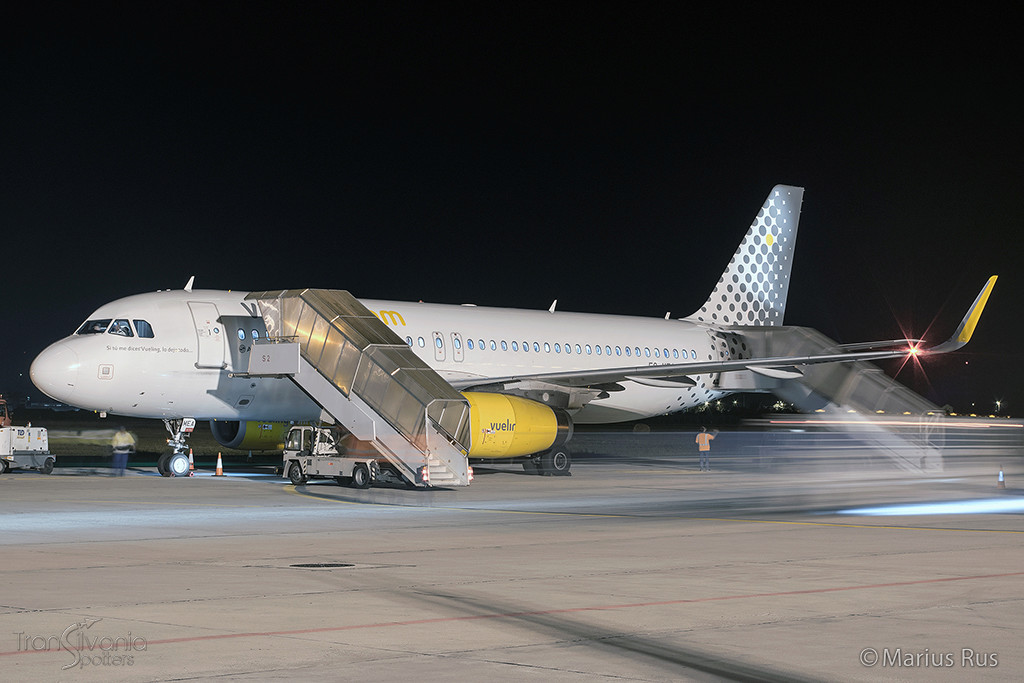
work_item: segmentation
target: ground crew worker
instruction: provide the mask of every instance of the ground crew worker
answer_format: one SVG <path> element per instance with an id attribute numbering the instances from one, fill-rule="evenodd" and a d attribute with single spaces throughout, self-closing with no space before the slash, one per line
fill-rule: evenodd
<path id="1" fill-rule="evenodd" d="M 113 467 L 117 476 L 123 476 L 125 471 L 129 455 L 135 450 L 135 439 L 132 434 L 128 432 L 124 426 L 121 426 L 112 439 L 113 455 Z"/>
<path id="2" fill-rule="evenodd" d="M 701 432 L 697 434 L 695 441 L 698 445 L 699 449 L 700 465 L 700 471 L 710 471 L 709 462 L 710 442 L 715 438 L 715 434 L 708 433 L 705 427 L 701 427 Z"/>

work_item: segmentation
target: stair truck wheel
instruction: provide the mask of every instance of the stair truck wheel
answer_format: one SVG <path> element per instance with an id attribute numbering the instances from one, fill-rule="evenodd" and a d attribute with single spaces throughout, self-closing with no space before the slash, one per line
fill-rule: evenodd
<path id="1" fill-rule="evenodd" d="M 305 482 L 305 478 L 303 475 L 301 467 L 297 461 L 290 464 L 288 471 L 288 477 L 292 484 L 297 486 Z"/>
<path id="2" fill-rule="evenodd" d="M 352 486 L 358 489 L 367 489 L 372 483 L 369 470 L 365 463 L 358 463 L 353 467 L 352 476 Z"/>
<path id="3" fill-rule="evenodd" d="M 50 457 L 47 457 L 42 465 L 39 469 L 40 472 L 44 474 L 51 474 L 53 470 L 54 466 L 54 459 Z"/>

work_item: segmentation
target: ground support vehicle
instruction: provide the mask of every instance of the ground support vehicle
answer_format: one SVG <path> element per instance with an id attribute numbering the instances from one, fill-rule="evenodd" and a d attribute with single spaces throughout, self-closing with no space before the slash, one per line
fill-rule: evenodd
<path id="1" fill-rule="evenodd" d="M 35 469 L 44 474 L 51 474 L 57 458 L 48 451 L 48 437 L 46 428 L 30 427 L 6 427 L 0 429 L 0 474 L 4 473 L 13 468 Z"/>
<path id="2" fill-rule="evenodd" d="M 356 488 L 367 488 L 381 475 L 377 459 L 372 457 L 347 457 L 336 427 L 294 426 L 286 436 L 282 472 L 293 484 L 298 485 L 315 478 L 333 478 L 340 485 L 350 485 Z"/>

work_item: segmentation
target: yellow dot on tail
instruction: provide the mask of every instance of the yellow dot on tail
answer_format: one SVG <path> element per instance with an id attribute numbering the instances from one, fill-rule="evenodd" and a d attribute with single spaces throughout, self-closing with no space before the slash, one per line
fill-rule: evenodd
<path id="1" fill-rule="evenodd" d="M 766 241 L 768 246 L 772 246 L 774 241 L 773 234 L 769 232 L 766 236 Z"/>

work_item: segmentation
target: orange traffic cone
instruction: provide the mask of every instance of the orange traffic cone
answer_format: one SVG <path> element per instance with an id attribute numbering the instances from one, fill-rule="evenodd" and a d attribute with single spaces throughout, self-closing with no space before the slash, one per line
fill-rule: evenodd
<path id="1" fill-rule="evenodd" d="M 195 471 L 193 452 L 190 447 L 189 456 L 189 476 L 194 476 L 194 469 Z"/>
<path id="2" fill-rule="evenodd" d="M 213 476 L 224 476 L 223 469 L 222 458 L 220 452 L 218 452 L 215 475 Z"/>

